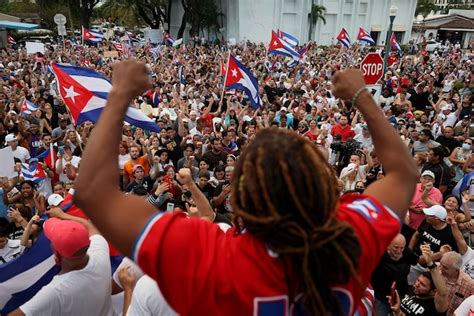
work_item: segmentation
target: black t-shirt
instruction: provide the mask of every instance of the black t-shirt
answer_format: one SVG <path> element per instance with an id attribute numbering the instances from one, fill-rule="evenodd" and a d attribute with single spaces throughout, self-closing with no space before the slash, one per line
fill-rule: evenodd
<path id="1" fill-rule="evenodd" d="M 429 244 L 433 252 L 438 252 L 443 245 L 450 245 L 453 251 L 458 251 L 457 244 L 452 232 L 451 225 L 446 225 L 442 230 L 437 230 L 430 224 L 425 220 L 424 220 L 418 228 L 418 232 L 420 235 L 418 243 L 413 250 L 417 255 L 421 255 L 421 251 L 419 248 L 419 246 L 425 243 Z"/>
<path id="2" fill-rule="evenodd" d="M 209 201 L 210 200 L 214 197 L 215 192 L 215 188 L 210 184 L 206 184 L 204 188 L 201 188 L 198 184 L 198 187 L 201 191 L 206 197 Z"/>
<path id="3" fill-rule="evenodd" d="M 408 290 L 407 276 L 410 270 L 410 266 L 417 264 L 419 257 L 414 254 L 411 250 L 406 248 L 402 257 L 398 261 L 394 261 L 387 253 L 384 254 L 380 262 L 372 274 L 371 282 L 376 298 L 388 305 L 387 297 L 390 293 L 391 286 L 393 282 L 396 282 L 399 295 L 403 296 Z"/>
<path id="4" fill-rule="evenodd" d="M 145 176 L 142 182 L 140 183 L 135 180 L 128 184 L 127 189 L 126 187 L 126 192 L 131 192 L 135 189 L 134 188 L 140 185 L 149 193 L 152 189 L 154 184 L 154 182 L 149 176 Z"/>
<path id="5" fill-rule="evenodd" d="M 377 176 L 381 169 L 381 165 L 379 164 L 380 165 L 375 165 L 371 167 L 366 176 L 366 186 L 370 185 L 372 183 L 377 180 Z"/>
<path id="6" fill-rule="evenodd" d="M 429 97 L 429 92 L 426 91 L 419 94 L 414 93 L 416 94 L 411 95 L 409 101 L 411 101 L 413 106 L 416 110 L 425 111 L 427 106 L 431 105 L 428 99 Z"/>
<path id="7" fill-rule="evenodd" d="M 451 154 L 453 150 L 458 147 L 461 147 L 462 145 L 459 141 L 454 138 L 448 138 L 442 135 L 436 139 L 436 142 L 440 143 L 443 146 L 448 148 L 450 152 Z"/>
<path id="8" fill-rule="evenodd" d="M 446 313 L 437 313 L 434 301 L 434 297 L 428 298 L 419 298 L 414 295 L 404 294 L 406 295 L 401 297 L 401 311 L 407 316 L 437 316 L 446 315 Z"/>

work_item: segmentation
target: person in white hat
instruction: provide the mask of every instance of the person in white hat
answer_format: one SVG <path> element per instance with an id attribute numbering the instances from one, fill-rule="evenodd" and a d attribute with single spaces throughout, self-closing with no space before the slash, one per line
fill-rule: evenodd
<path id="1" fill-rule="evenodd" d="M 416 186 L 415 192 L 409 210 L 409 226 L 414 229 L 418 229 L 418 228 L 425 219 L 425 215 L 422 210 L 436 204 L 442 204 L 443 197 L 441 192 L 438 188 L 434 187 L 435 176 L 433 172 L 429 170 L 426 170 L 421 173 L 420 182 Z"/>
<path id="2" fill-rule="evenodd" d="M 12 134 L 8 134 L 5 138 L 5 141 L 11 149 L 14 157 L 18 159 L 23 163 L 26 163 L 31 158 L 30 155 L 29 151 L 25 148 L 21 146 L 18 145 L 18 139 L 16 135 Z"/>
<path id="3" fill-rule="evenodd" d="M 423 212 L 426 216 L 426 218 L 412 237 L 409 244 L 409 248 L 413 250 L 419 257 L 421 254 L 420 245 L 428 244 L 433 252 L 431 258 L 434 263 L 440 260 L 444 253 L 452 250 L 456 251 L 458 250 L 457 245 L 451 226 L 446 223 L 447 211 L 443 206 L 437 204 L 425 209 L 424 207 Z M 408 278 L 408 284 L 413 285 L 420 273 L 426 271 L 425 262 L 421 260 L 418 265 L 412 266 Z"/>
<path id="4" fill-rule="evenodd" d="M 61 195 L 54 193 L 49 196 L 47 200 L 49 206 L 54 207 L 58 207 L 64 200 L 64 199 Z"/>

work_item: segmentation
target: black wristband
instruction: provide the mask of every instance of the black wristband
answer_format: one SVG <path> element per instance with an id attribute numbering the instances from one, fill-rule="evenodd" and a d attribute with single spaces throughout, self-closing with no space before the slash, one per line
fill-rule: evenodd
<path id="1" fill-rule="evenodd" d="M 434 262 L 429 266 L 426 267 L 430 270 L 431 270 L 435 269 L 437 266 Z"/>

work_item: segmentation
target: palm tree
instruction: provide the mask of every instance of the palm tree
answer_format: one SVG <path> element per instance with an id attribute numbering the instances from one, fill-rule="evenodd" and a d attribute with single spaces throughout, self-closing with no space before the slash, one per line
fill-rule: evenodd
<path id="1" fill-rule="evenodd" d="M 321 5 L 317 5 L 313 3 L 312 4 L 310 16 L 310 23 L 309 27 L 308 40 L 310 40 L 312 35 L 313 27 L 313 25 L 317 25 L 316 24 L 320 19 L 325 25 L 326 23 L 325 15 L 326 13 L 326 9 L 325 7 Z"/>
<path id="2" fill-rule="evenodd" d="M 113 21 L 119 20 L 121 25 L 134 26 L 138 25 L 141 19 L 137 12 L 137 10 L 134 1 L 120 0 L 107 0 L 100 8 L 102 17 L 109 18 Z"/>
<path id="3" fill-rule="evenodd" d="M 436 5 L 430 0 L 419 0 L 415 11 L 415 16 L 422 15 L 424 19 L 425 18 L 433 11 L 435 12 L 438 9 Z"/>

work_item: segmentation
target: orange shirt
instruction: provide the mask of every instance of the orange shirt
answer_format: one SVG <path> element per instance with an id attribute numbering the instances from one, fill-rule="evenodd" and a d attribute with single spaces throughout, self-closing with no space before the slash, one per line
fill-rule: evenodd
<path id="1" fill-rule="evenodd" d="M 133 171 L 133 167 L 138 164 L 142 165 L 144 167 L 145 175 L 145 176 L 149 174 L 149 166 L 148 161 L 146 155 L 136 158 L 136 162 L 131 161 L 133 160 L 128 160 L 124 165 L 124 174 L 128 177 L 130 181 L 134 181 Z"/>

